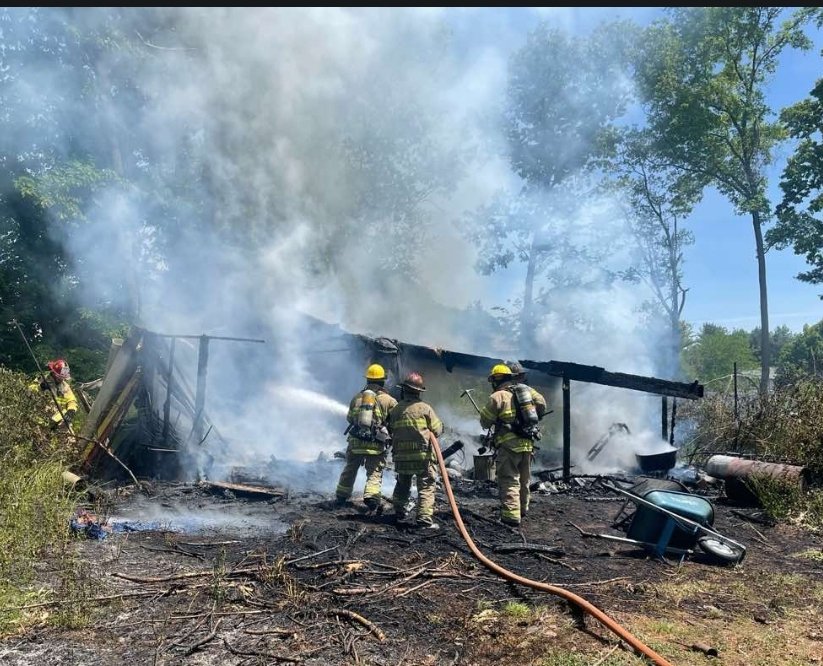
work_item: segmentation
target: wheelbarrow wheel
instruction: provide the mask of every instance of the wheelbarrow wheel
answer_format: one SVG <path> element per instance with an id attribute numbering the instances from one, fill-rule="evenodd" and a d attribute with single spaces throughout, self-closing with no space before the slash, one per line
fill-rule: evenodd
<path id="1" fill-rule="evenodd" d="M 743 559 L 745 553 L 716 538 L 707 536 L 698 539 L 698 545 L 707 554 L 723 562 L 732 564 L 737 563 Z"/>

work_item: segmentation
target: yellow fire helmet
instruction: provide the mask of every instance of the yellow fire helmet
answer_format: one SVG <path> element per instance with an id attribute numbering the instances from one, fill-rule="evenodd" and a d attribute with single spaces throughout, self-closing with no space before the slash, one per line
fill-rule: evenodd
<path id="1" fill-rule="evenodd" d="M 512 377 L 513 375 L 512 370 L 506 365 L 501 363 L 494 366 L 491 370 L 488 379 L 489 382 L 494 382 L 502 380 L 507 377 Z"/>
<path id="2" fill-rule="evenodd" d="M 374 381 L 377 380 L 386 380 L 386 374 L 385 370 L 381 365 L 377 364 L 372 364 L 366 369 L 365 379 Z"/>

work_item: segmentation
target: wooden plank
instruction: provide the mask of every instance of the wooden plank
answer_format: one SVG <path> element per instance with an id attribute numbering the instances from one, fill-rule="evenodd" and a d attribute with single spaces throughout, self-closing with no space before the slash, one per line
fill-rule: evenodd
<path id="1" fill-rule="evenodd" d="M 212 481 L 200 481 L 199 486 L 216 490 L 228 490 L 235 493 L 244 494 L 265 499 L 275 497 L 281 497 L 285 495 L 285 491 L 267 487 L 253 486 L 242 484 Z"/>
<path id="2" fill-rule="evenodd" d="M 125 384 L 134 373 L 137 363 L 137 348 L 142 338 L 142 333 L 138 330 L 124 342 L 115 356 L 104 378 L 103 383 L 80 433 L 85 438 L 94 439 L 100 423 L 111 407 L 112 402 L 117 399 Z"/>

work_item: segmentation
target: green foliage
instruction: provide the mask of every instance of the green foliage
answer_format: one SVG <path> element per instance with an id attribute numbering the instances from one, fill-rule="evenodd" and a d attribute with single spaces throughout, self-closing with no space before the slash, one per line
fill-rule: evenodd
<path id="1" fill-rule="evenodd" d="M 823 526 L 823 490 L 804 491 L 799 484 L 786 479 L 778 478 L 766 475 L 755 475 L 746 483 L 757 498 L 760 504 L 769 517 L 777 521 L 789 521 L 804 524 L 814 528 Z"/>
<path id="2" fill-rule="evenodd" d="M 785 9 L 779 7 L 699 7 L 671 9 L 671 18 L 656 23 L 648 29 L 636 62 L 638 83 L 649 112 L 649 127 L 657 141 L 657 149 L 676 167 L 706 177 L 728 197 L 740 214 L 755 212 L 769 214 L 763 167 L 770 162 L 772 148 L 787 136 L 781 124 L 769 120 L 770 110 L 765 100 L 765 87 L 775 71 L 780 53 L 788 47 L 810 48 L 810 42 L 800 28 L 808 18 L 807 12 L 798 12 L 782 25 L 777 24 Z"/>
<path id="3" fill-rule="evenodd" d="M 546 311 L 552 288 L 570 284 L 584 288 L 585 275 L 597 274 L 595 280 L 609 279 L 600 268 L 609 255 L 608 250 L 594 251 L 590 244 L 575 244 L 566 224 L 578 214 L 580 202 L 594 191 L 584 172 L 597 166 L 600 160 L 613 149 L 613 121 L 623 113 L 629 97 L 624 74 L 631 26 L 621 23 L 602 26 L 586 37 L 574 37 L 543 22 L 528 35 L 526 43 L 510 58 L 509 77 L 503 120 L 511 167 L 524 181 L 522 191 L 501 191 L 490 204 L 469 215 L 465 221 L 466 233 L 478 248 L 477 270 L 487 274 L 520 262 L 527 264 L 523 299 L 513 301 L 514 316 L 500 319 L 511 327 L 515 321 L 524 354 L 534 347 L 533 333 L 538 310 Z"/>
<path id="4" fill-rule="evenodd" d="M 722 327 L 707 323 L 703 325 L 700 335 L 683 350 L 682 361 L 686 375 L 697 379 L 703 384 L 732 375 L 735 361 L 739 371 L 756 368 L 757 363 L 749 343 L 749 334 L 741 329 L 730 332 Z"/>
<path id="5" fill-rule="evenodd" d="M 796 255 L 804 255 L 811 270 L 798 274 L 797 278 L 806 282 L 818 284 L 823 283 L 823 184 L 823 97 L 823 79 L 819 79 L 811 92 L 811 97 L 783 110 L 780 116 L 791 136 L 799 141 L 783 172 L 780 186 L 783 192 L 783 199 L 777 208 L 778 221 L 775 227 L 767 232 L 766 242 L 781 249 L 791 245 Z"/>
<path id="6" fill-rule="evenodd" d="M 689 459 L 701 462 L 714 454 L 735 450 L 744 453 L 754 453 L 765 459 L 776 459 L 807 466 L 813 475 L 823 478 L 823 388 L 823 378 L 807 378 L 788 385 L 778 386 L 770 395 L 743 393 L 739 399 L 739 419 L 735 418 L 733 398 L 730 393 L 713 393 L 699 401 L 683 406 L 683 416 L 694 423 L 694 432 L 688 446 Z"/>
<path id="7" fill-rule="evenodd" d="M 687 290 L 683 283 L 683 249 L 694 242 L 693 234 L 682 226 L 685 219 L 702 196 L 706 179 L 670 167 L 662 156 L 656 153 L 653 139 L 650 133 L 634 129 L 621 133 L 617 151 L 609 166 L 615 177 L 615 189 L 626 196 L 625 213 L 640 250 L 642 261 L 624 273 L 627 280 L 645 282 L 655 296 L 648 309 L 662 315 L 668 328 L 668 365 L 673 368 L 679 368 L 681 338 L 680 319 L 685 303 Z"/>
<path id="8" fill-rule="evenodd" d="M 783 384 L 791 383 L 805 377 L 823 377 L 823 319 L 815 325 L 804 325 L 802 332 L 794 337 L 782 348 L 778 359 L 776 381 Z"/>
<path id="9" fill-rule="evenodd" d="M 18 177 L 13 184 L 24 198 L 34 199 L 40 208 L 45 209 L 59 222 L 80 222 L 85 220 L 85 212 L 89 206 L 88 199 L 98 190 L 109 185 L 117 179 L 115 173 L 107 169 L 99 169 L 92 163 L 73 160 L 33 176 L 27 175 Z"/>
<path id="10" fill-rule="evenodd" d="M 771 331 L 769 336 L 770 358 L 773 362 L 778 359 L 782 351 L 796 336 L 787 326 L 783 325 L 778 327 Z M 762 338 L 760 327 L 755 327 L 750 334 L 750 345 L 755 356 L 759 361 L 762 355 L 760 350 Z"/>
<path id="11" fill-rule="evenodd" d="M 636 81 L 647 112 L 649 132 L 654 139 L 655 149 L 672 167 L 704 179 L 726 196 L 739 214 L 751 216 L 755 239 L 760 289 L 761 320 L 764 339 L 768 334 L 768 312 L 765 253 L 762 226 L 770 214 L 765 168 L 771 161 L 774 148 L 788 136 L 784 126 L 775 120 L 766 100 L 766 88 L 775 72 L 781 52 L 789 47 L 809 48 L 811 43 L 801 28 L 811 15 L 806 9 L 795 12 L 783 25 L 779 23 L 785 11 L 782 7 L 691 7 L 671 9 L 670 18 L 653 24 L 646 32 L 636 60 Z M 762 342 L 761 391 L 768 390 L 769 355 L 768 341 Z"/>
<path id="12" fill-rule="evenodd" d="M 628 91 L 623 82 L 629 39 L 634 27 L 622 22 L 599 27 L 591 36 L 584 38 L 572 37 L 543 21 L 528 35 L 526 43 L 511 59 L 509 72 L 508 105 L 505 122 L 513 169 L 532 187 L 553 188 L 591 164 L 599 156 L 608 151 L 612 121 L 621 115 L 628 101 Z"/>

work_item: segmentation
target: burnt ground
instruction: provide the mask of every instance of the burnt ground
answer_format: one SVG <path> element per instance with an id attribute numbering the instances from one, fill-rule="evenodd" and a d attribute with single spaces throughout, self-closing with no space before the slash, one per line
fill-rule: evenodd
<path id="1" fill-rule="evenodd" d="M 360 503 L 333 509 L 325 495 L 301 494 L 260 501 L 188 485 L 155 485 L 147 499 L 132 487 L 119 490 L 110 514 L 156 521 L 148 529 L 75 542 L 74 579 L 65 577 L 65 565 L 42 564 L 42 583 L 58 590 L 59 604 L 34 605 L 26 611 L 26 629 L 0 640 L 0 662 L 11 664 L 398 664 L 471 664 L 608 665 L 643 663 L 592 618 L 582 619 L 567 603 L 548 594 L 513 585 L 486 570 L 472 556 L 456 528 L 441 494 L 438 499 L 440 532 L 425 533 L 393 525 L 389 514 L 371 518 Z M 595 484 L 563 494 L 534 496 L 533 508 L 520 531 L 496 523 L 496 491 L 487 484 L 459 482 L 456 491 L 466 524 L 480 548 L 503 566 L 526 577 L 567 587 L 603 610 L 675 664 L 790 665 L 823 663 L 823 542 L 819 534 L 788 525 L 768 525 L 743 519 L 739 509 L 716 500 L 715 529 L 747 545 L 746 561 L 736 566 L 718 566 L 698 554 L 682 562 L 655 560 L 631 545 L 582 536 L 572 523 L 589 532 L 622 534 L 608 527 L 624 503 Z M 522 543 L 551 545 L 553 552 L 494 552 Z M 696 642 L 718 650 L 718 658 L 691 648 Z M 183 519 L 193 513 L 201 523 L 187 525 Z"/>

